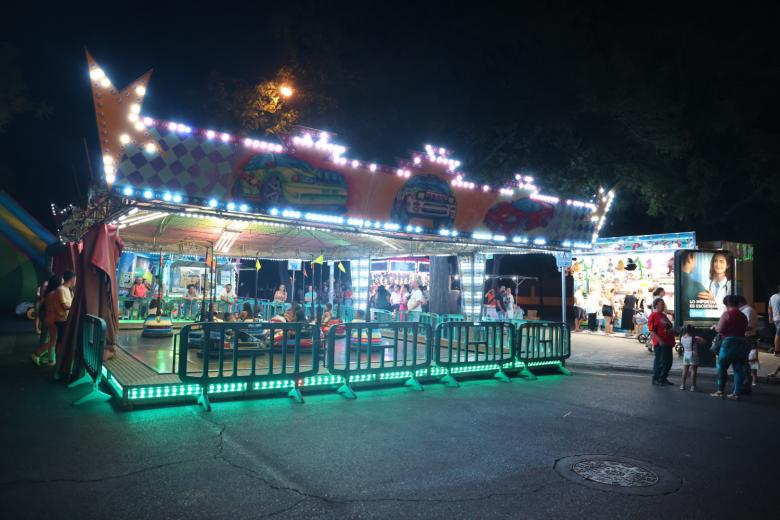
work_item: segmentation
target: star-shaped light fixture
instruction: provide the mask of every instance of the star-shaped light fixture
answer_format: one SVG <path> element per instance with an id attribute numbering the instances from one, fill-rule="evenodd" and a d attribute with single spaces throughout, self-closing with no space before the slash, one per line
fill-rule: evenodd
<path id="1" fill-rule="evenodd" d="M 156 153 L 158 149 L 156 141 L 152 138 L 147 129 L 152 121 L 141 116 L 142 105 L 152 70 L 147 72 L 120 91 L 114 86 L 109 78 L 87 50 L 86 55 L 92 88 L 106 184 L 110 187 L 116 179 L 117 168 L 128 146 L 143 147 L 146 153 Z"/>

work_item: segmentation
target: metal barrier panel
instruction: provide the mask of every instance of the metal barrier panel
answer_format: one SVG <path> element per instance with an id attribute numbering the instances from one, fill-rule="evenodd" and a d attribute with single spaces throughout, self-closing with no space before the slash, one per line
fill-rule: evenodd
<path id="1" fill-rule="evenodd" d="M 429 325 L 415 322 L 351 322 L 345 324 L 346 336 L 339 342 L 334 328 L 330 330 L 327 337 L 327 368 L 331 375 L 343 376 L 343 384 L 337 391 L 350 398 L 356 397 L 351 384 L 357 382 L 379 382 L 397 380 L 405 380 L 404 384 L 418 390 L 423 390 L 417 378 L 418 371 L 427 373 L 427 369 L 431 364 L 431 346 L 432 330 Z"/>
<path id="2" fill-rule="evenodd" d="M 303 378 L 316 375 L 320 367 L 321 332 L 319 328 L 307 323 L 235 322 L 189 324 L 181 329 L 180 337 L 178 377 L 184 382 L 199 383 L 203 391 L 198 402 L 210 411 L 208 395 L 212 393 L 257 391 L 278 388 L 290 388 L 288 395 L 302 403 L 302 396 L 298 388 L 303 385 Z M 200 360 L 200 368 L 197 361 L 189 356 L 193 352 Z"/>
<path id="3" fill-rule="evenodd" d="M 106 324 L 102 318 L 87 314 L 82 317 L 81 339 L 81 349 L 85 372 L 84 376 L 69 385 L 69 388 L 86 383 L 91 383 L 92 387 L 91 391 L 73 404 L 78 405 L 91 400 L 108 400 L 111 396 L 98 389 L 102 376 L 103 359 L 106 337 Z"/>
<path id="4" fill-rule="evenodd" d="M 394 311 L 373 308 L 370 311 L 372 315 L 372 320 L 370 321 L 383 322 L 387 323 L 395 321 L 396 315 L 392 312 Z"/>
<path id="5" fill-rule="evenodd" d="M 530 375 L 528 371 L 532 367 L 555 366 L 565 373 L 569 373 L 564 367 L 565 360 L 571 356 L 570 330 L 566 324 L 557 322 L 528 321 L 520 325 L 517 329 L 517 359 L 524 364 L 524 374 Z"/>
<path id="6" fill-rule="evenodd" d="M 516 357 L 515 344 L 516 346 L 515 330 L 511 323 L 499 322 L 480 322 L 448 321 L 438 325 L 433 345 L 434 359 L 437 366 L 445 369 L 442 381 L 454 386 L 458 385 L 453 375 L 474 372 L 495 371 L 494 377 L 504 381 L 510 381 L 504 370 L 505 366 L 513 369 Z"/>

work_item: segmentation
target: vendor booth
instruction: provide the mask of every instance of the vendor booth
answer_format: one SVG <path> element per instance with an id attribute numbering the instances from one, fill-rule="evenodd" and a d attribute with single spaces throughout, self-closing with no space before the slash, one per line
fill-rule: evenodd
<path id="1" fill-rule="evenodd" d="M 127 406 L 153 400 L 199 397 L 207 402 L 206 393 L 246 394 L 254 390 L 324 385 L 404 379 L 414 387 L 417 376 L 438 377 L 478 370 L 469 364 L 489 347 L 516 337 L 500 323 L 478 326 L 481 340 L 463 345 L 471 361 L 442 361 L 434 371 L 434 336 L 443 330 L 439 316 L 413 323 L 383 324 L 382 339 L 376 346 L 374 325 L 364 322 L 372 282 L 412 279 L 428 281 L 430 258 L 457 255 L 463 326 L 480 318 L 486 254 L 540 252 L 558 256 L 564 270 L 572 248 L 587 249 L 597 237 L 612 201 L 613 193 L 603 190 L 588 202 L 543 194 L 533 178 L 521 174 L 499 186 L 471 182 L 450 150 L 429 144 L 392 168 L 353 157 L 327 132 L 303 128 L 291 135 L 264 138 L 235 134 L 152 117 L 141 109 L 150 76 L 149 72 L 123 89 L 116 88 L 90 55 L 88 61 L 103 157 L 105 184 L 95 202 L 105 209 L 99 223 L 115 230 L 134 259 L 121 262 L 115 295 L 126 289 L 130 279 L 151 272 L 150 295 L 170 300 L 183 297 L 191 284 L 209 308 L 221 301 L 228 282 L 235 287 L 241 259 L 300 259 L 305 268 L 327 269 L 333 282 L 335 271 L 350 272 L 352 308 L 332 310 L 346 329 L 319 330 L 320 323 L 300 322 L 291 303 L 267 313 L 252 313 L 244 322 L 214 323 L 220 314 L 207 313 L 208 324 L 185 325 L 174 338 L 143 338 L 137 331 L 123 328 L 117 337 L 116 356 L 103 365 L 114 390 Z M 514 354 L 482 365 L 480 369 L 503 374 L 508 362 L 530 367 Z M 350 361 L 351 346 L 366 346 L 368 357 Z M 186 314 L 176 307 L 162 310 L 176 320 Z M 404 344 L 405 364 L 399 364 L 401 340 Z M 226 313 L 221 318 L 228 322 L 240 317 Z"/>

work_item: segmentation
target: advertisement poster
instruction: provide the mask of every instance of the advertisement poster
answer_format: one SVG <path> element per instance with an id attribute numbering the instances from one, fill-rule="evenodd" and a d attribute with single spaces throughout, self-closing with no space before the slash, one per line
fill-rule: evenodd
<path id="1" fill-rule="evenodd" d="M 734 264 L 732 256 L 726 251 L 713 251 L 683 250 L 677 252 L 675 256 L 680 275 L 678 279 L 677 300 L 680 311 L 680 323 L 690 321 L 717 321 L 726 308 L 722 301 L 726 295 L 734 293 Z"/>

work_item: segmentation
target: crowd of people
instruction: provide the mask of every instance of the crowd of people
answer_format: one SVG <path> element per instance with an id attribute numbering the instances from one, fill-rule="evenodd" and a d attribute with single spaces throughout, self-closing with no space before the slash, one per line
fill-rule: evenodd
<path id="1" fill-rule="evenodd" d="M 503 320 L 522 319 L 524 316 L 524 310 L 517 306 L 516 297 L 511 287 L 500 285 L 497 291 L 491 288 L 486 293 L 484 297 L 483 304 L 485 308 L 485 315 L 492 319 Z"/>
<path id="2" fill-rule="evenodd" d="M 409 318 L 411 312 L 428 312 L 429 308 L 429 297 L 428 288 L 415 280 L 409 284 L 397 285 L 392 285 L 389 291 L 383 284 L 371 286 L 369 300 L 369 308 L 379 310 L 392 312 L 401 319 Z"/>
<path id="3" fill-rule="evenodd" d="M 573 331 L 579 332 L 584 324 L 587 331 L 591 333 L 602 331 L 599 321 L 599 314 L 603 320 L 603 332 L 608 335 L 615 335 L 615 327 L 623 330 L 628 338 L 640 334 L 647 323 L 647 316 L 652 310 L 652 306 L 647 304 L 643 290 L 639 289 L 625 295 L 622 299 L 618 297 L 614 288 L 603 288 L 600 292 L 592 288 L 586 293 L 580 290 L 574 291 L 574 322 Z M 662 287 L 655 287 L 650 292 L 652 301 L 658 298 L 666 299 L 666 290 Z M 672 314 L 667 307 L 665 311 L 668 315 Z"/>
<path id="4" fill-rule="evenodd" d="M 722 300 L 725 309 L 718 321 L 712 328 L 715 335 L 709 350 L 716 356 L 717 380 L 717 387 L 711 396 L 723 399 L 739 400 L 744 393 L 750 393 L 750 388 L 757 385 L 759 364 L 756 336 L 757 330 L 757 314 L 742 295 L 725 295 Z M 653 300 L 651 313 L 647 323 L 654 356 L 652 384 L 660 386 L 675 385 L 668 378 L 673 362 L 673 351 L 676 341 L 675 329 L 666 311 L 666 306 L 663 298 L 658 297 Z M 699 346 L 706 343 L 705 339 L 697 334 L 694 326 L 688 325 L 682 332 L 680 343 L 683 349 L 683 369 L 680 390 L 697 391 L 697 374 L 699 363 Z M 730 393 L 725 393 L 729 367 L 733 372 L 733 383 Z M 774 304 L 780 312 L 780 295 Z M 690 388 L 686 386 L 689 374 L 691 378 Z M 776 377 L 777 371 L 770 377 Z"/>

